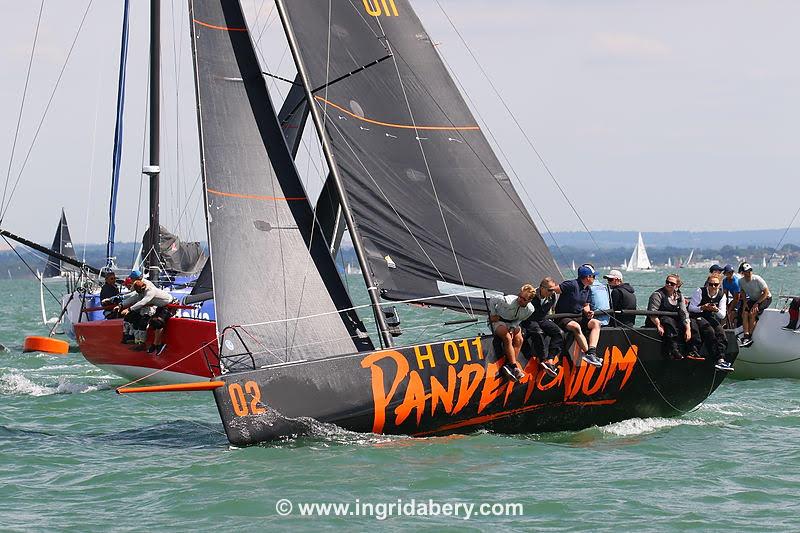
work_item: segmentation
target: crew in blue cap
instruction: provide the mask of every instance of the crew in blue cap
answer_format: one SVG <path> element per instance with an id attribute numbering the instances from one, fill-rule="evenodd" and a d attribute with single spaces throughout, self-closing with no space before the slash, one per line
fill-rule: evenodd
<path id="1" fill-rule="evenodd" d="M 564 330 L 573 334 L 583 354 L 582 359 L 588 364 L 599 367 L 603 364 L 602 358 L 598 357 L 596 350 L 599 339 L 601 324 L 594 317 L 594 313 L 590 307 L 591 287 L 597 275 L 592 265 L 582 265 L 578 270 L 578 279 L 566 280 L 556 287 L 556 292 L 560 295 L 556 303 L 555 310 L 556 314 L 564 313 L 581 315 L 581 319 L 565 318 L 558 320 L 557 324 Z M 588 342 L 585 334 L 588 333 Z"/>

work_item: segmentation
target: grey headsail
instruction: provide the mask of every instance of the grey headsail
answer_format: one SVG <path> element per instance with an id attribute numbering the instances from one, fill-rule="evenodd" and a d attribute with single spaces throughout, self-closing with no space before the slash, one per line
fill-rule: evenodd
<path id="1" fill-rule="evenodd" d="M 62 209 L 61 216 L 50 249 L 68 257 L 75 259 L 75 254 L 64 210 Z M 74 271 L 76 268 L 61 261 L 53 258 L 48 258 L 43 275 L 46 278 L 57 277 L 61 275 L 62 271 Z"/>
<path id="2" fill-rule="evenodd" d="M 561 277 L 557 267 L 543 239 L 452 80 L 428 36 L 407 0 L 357 0 L 349 1 L 305 0 L 286 3 L 288 17 L 315 96 L 315 102 L 326 118 L 326 128 L 371 267 L 384 297 L 392 299 L 416 298 L 458 292 L 469 286 L 515 293 L 523 282 L 534 282 L 546 275 Z"/>
<path id="3" fill-rule="evenodd" d="M 190 0 L 202 164 L 217 324 L 220 333 L 230 326 L 242 326 L 224 337 L 221 343 L 222 356 L 242 353 L 245 347 L 253 353 L 257 365 L 322 357 L 371 349 L 371 342 L 358 336 L 363 327 L 354 312 L 337 312 L 352 306 L 331 257 L 314 223 L 313 212 L 299 179 L 271 102 L 238 1 Z"/>

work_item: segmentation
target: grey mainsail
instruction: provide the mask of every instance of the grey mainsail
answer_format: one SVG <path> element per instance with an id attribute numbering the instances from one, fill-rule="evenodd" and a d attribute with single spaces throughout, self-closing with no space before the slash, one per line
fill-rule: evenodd
<path id="1" fill-rule="evenodd" d="M 407 299 L 457 292 L 469 286 L 515 293 L 522 282 L 534 282 L 546 275 L 561 277 L 557 267 L 543 239 L 444 66 L 424 28 L 406 0 L 356 0 L 330 3 L 326 0 L 286 1 L 286 11 L 319 109 L 325 114 L 325 125 L 372 270 L 384 298 Z"/>
<path id="2" fill-rule="evenodd" d="M 221 345 L 222 356 L 241 353 L 246 347 L 252 351 L 257 365 L 289 360 L 311 359 L 369 349 L 372 342 L 357 335 L 363 328 L 354 312 L 336 312 L 352 306 L 317 226 L 279 124 L 251 42 L 239 1 L 190 0 L 190 4 L 203 175 L 217 324 L 220 333 L 230 326 L 241 326 L 236 334 L 226 335 Z"/>
<path id="3" fill-rule="evenodd" d="M 76 258 L 64 210 L 62 209 L 61 216 L 50 249 L 70 258 L 74 259 Z M 43 275 L 44 278 L 58 277 L 65 271 L 74 271 L 76 268 L 57 259 L 48 258 Z"/>

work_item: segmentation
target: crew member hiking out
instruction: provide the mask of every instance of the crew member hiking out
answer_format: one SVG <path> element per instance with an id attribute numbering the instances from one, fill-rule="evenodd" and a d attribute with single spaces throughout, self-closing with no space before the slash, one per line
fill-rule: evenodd
<path id="1" fill-rule="evenodd" d="M 559 356 L 563 347 L 563 335 L 561 329 L 551 320 L 547 317 L 550 313 L 555 303 L 555 292 L 557 285 L 552 277 L 545 277 L 541 282 L 531 302 L 534 312 L 529 318 L 521 323 L 524 337 L 532 349 L 532 353 L 539 361 L 540 366 L 550 375 L 554 377 L 558 375 Z M 547 349 L 545 349 L 545 338 L 549 339 Z"/>
<path id="2" fill-rule="evenodd" d="M 607 284 L 610 290 L 611 303 L 613 311 L 632 310 L 637 310 L 637 303 L 634 288 L 628 283 L 624 282 L 622 273 L 618 270 L 611 270 L 608 274 L 603 276 L 607 280 Z M 612 325 L 633 327 L 635 323 L 635 315 L 615 314 L 613 320 Z"/>
<path id="3" fill-rule="evenodd" d="M 491 297 L 489 304 L 489 320 L 493 334 L 502 342 L 506 362 L 501 370 L 511 381 L 518 381 L 524 378 L 525 374 L 518 365 L 517 358 L 521 349 L 523 338 L 520 327 L 520 323 L 532 315 L 535 310 L 530 303 L 535 293 L 534 287 L 528 283 L 521 287 L 518 295 L 508 295 Z"/>
<path id="4" fill-rule="evenodd" d="M 683 296 L 680 290 L 681 281 L 678 275 L 672 273 L 666 277 L 664 286 L 651 294 L 648 304 L 648 311 L 659 311 L 677 313 L 678 317 L 668 316 L 648 316 L 644 327 L 655 327 L 663 340 L 663 348 L 666 356 L 675 359 L 682 359 L 686 356 L 679 350 L 676 341 L 682 330 L 687 343 L 691 342 L 691 329 L 689 316 Z"/>
<path id="5" fill-rule="evenodd" d="M 722 282 L 720 274 L 714 273 L 709 275 L 704 286 L 695 291 L 688 306 L 691 319 L 697 327 L 698 339 L 694 342 L 698 344 L 703 343 L 715 362 L 715 369 L 725 372 L 733 372 L 733 367 L 726 359 L 728 344 L 723 325 L 725 321 L 725 315 L 727 308 L 726 296 L 720 286 Z"/>
<path id="6" fill-rule="evenodd" d="M 566 280 L 556 287 L 556 292 L 560 295 L 555 306 L 555 314 L 581 314 L 580 319 L 566 318 L 559 319 L 557 323 L 562 329 L 573 334 L 578 345 L 582 352 L 582 358 L 586 363 L 600 368 L 603 363 L 602 358 L 597 355 L 596 350 L 600 333 L 600 323 L 594 317 L 594 313 L 590 307 L 591 287 L 597 274 L 590 265 L 584 265 L 578 268 L 578 279 Z M 583 331 L 588 332 L 588 341 Z"/>

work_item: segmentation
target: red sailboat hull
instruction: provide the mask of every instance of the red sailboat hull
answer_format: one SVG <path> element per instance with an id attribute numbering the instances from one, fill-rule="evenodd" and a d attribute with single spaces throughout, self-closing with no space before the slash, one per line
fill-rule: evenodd
<path id="1" fill-rule="evenodd" d="M 165 333 L 164 341 L 167 346 L 160 356 L 155 356 L 133 345 L 121 343 L 122 331 L 122 319 L 75 323 L 74 328 L 79 347 L 86 360 L 95 365 L 131 381 L 138 380 L 136 384 L 166 384 L 208 380 L 212 375 L 212 370 L 218 371 L 219 364 L 215 322 L 211 321 L 175 317 L 169 320 Z M 153 338 L 153 332 L 148 332 L 147 346 L 151 345 Z"/>

